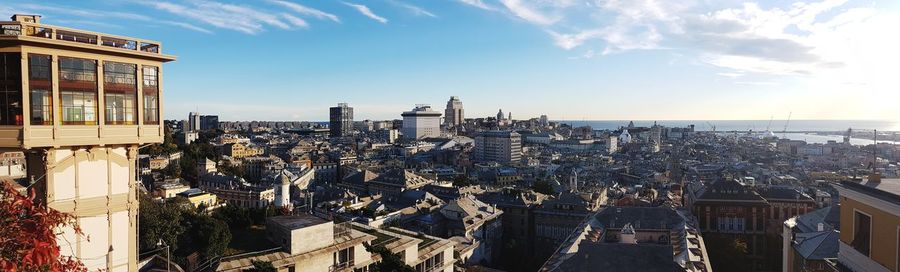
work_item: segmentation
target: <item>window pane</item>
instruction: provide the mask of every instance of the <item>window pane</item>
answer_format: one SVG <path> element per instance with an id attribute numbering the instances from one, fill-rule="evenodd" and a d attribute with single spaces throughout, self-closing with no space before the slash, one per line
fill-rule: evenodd
<path id="1" fill-rule="evenodd" d="M 854 236 L 852 243 L 852 247 L 861 253 L 867 256 L 870 256 L 870 247 L 871 235 L 870 231 L 871 223 L 871 218 L 864 214 L 855 211 L 854 228 Z"/>
<path id="2" fill-rule="evenodd" d="M 0 53 L 0 125 L 22 125 L 24 120 L 22 114 L 22 85 L 21 74 L 22 70 L 21 63 L 21 54 L 17 53 Z"/>
<path id="3" fill-rule="evenodd" d="M 142 66 L 143 80 L 143 121 L 146 124 L 159 124 L 159 103 L 158 99 L 159 95 L 158 82 L 158 68 L 153 66 Z"/>

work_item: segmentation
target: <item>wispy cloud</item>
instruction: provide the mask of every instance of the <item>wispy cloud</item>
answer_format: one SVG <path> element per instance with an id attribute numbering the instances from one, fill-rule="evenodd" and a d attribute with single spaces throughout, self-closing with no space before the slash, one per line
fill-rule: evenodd
<path id="1" fill-rule="evenodd" d="M 487 10 L 496 10 L 496 8 L 488 5 L 481 0 L 458 0 L 461 2 L 468 5 L 482 9 Z"/>
<path id="2" fill-rule="evenodd" d="M 157 9 L 179 16 L 190 19 L 195 20 L 220 28 L 238 31 L 249 34 L 255 34 L 265 31 L 266 26 L 270 26 L 286 30 L 304 26 L 292 18 L 285 18 L 285 16 L 279 16 L 269 12 L 262 11 L 249 7 L 203 0 L 190 1 L 190 5 L 185 5 L 162 1 L 154 2 L 143 3 Z"/>
<path id="3" fill-rule="evenodd" d="M 290 23 L 295 26 L 305 28 L 309 27 L 308 23 L 304 20 L 295 16 L 286 13 L 282 13 L 281 16 Z"/>
<path id="4" fill-rule="evenodd" d="M 325 19 L 330 20 L 336 22 L 340 22 L 339 17 L 333 14 L 292 2 L 281 0 L 269 0 L 269 2 L 279 5 L 292 10 L 300 14 L 301 15 L 314 17 L 318 19 Z"/>
<path id="5" fill-rule="evenodd" d="M 542 13 L 529 5 L 520 0 L 499 0 L 511 13 L 520 18 L 529 22 L 540 25 L 550 25 L 559 20 L 557 19 Z"/>
<path id="6" fill-rule="evenodd" d="M 394 4 L 392 5 L 398 6 L 407 10 L 417 16 L 425 16 L 435 18 L 439 17 L 438 16 L 421 7 L 416 6 L 406 3 L 400 2 L 396 0 L 389 0 L 389 3 Z"/>
<path id="7" fill-rule="evenodd" d="M 189 30 L 210 34 L 214 33 L 209 30 L 189 23 L 176 21 L 154 19 L 149 16 L 134 13 L 111 11 L 102 11 L 83 9 L 64 6 L 43 5 L 29 4 L 21 4 L 20 8 L 33 11 L 40 11 L 69 16 L 75 17 L 88 18 L 93 20 L 80 20 L 58 19 L 54 21 L 64 23 L 68 22 L 101 27 L 114 28 L 118 28 L 120 24 L 98 20 L 97 14 L 101 14 L 105 15 L 100 19 L 121 19 L 145 22 L 152 24 L 160 24 L 174 26 Z"/>
<path id="8" fill-rule="evenodd" d="M 346 5 L 351 7 L 355 9 L 363 15 L 379 22 L 385 25 L 388 21 L 389 20 L 376 14 L 372 11 L 368 7 L 363 5 L 346 2 L 342 2 Z"/>

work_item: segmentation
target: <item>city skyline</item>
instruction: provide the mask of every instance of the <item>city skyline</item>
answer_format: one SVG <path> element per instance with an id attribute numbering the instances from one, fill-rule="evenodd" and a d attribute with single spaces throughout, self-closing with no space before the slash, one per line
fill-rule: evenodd
<path id="1" fill-rule="evenodd" d="M 59 0 L 36 3 L 13 1 L 0 9 L 7 14 L 28 13 L 43 14 L 45 23 L 166 41 L 166 53 L 187 57 L 167 68 L 164 119 L 181 119 L 190 111 L 219 115 L 222 120 L 328 120 L 327 108 L 344 101 L 356 108 L 356 119 L 396 119 L 415 104 L 428 103 L 440 110 L 449 96 L 458 96 L 464 101 L 468 118 L 493 116 L 499 108 L 523 119 L 547 114 L 553 120 L 762 120 L 790 115 L 795 119 L 896 120 L 900 110 L 890 106 L 898 98 L 897 85 L 890 77 L 890 65 L 900 59 L 894 50 L 900 43 L 888 30 L 898 23 L 898 3 L 889 1 L 813 1 L 801 3 L 719 1 L 715 3 L 651 1 L 462 1 L 269 1 L 248 3 L 219 1 L 89 2 L 76 6 Z"/>

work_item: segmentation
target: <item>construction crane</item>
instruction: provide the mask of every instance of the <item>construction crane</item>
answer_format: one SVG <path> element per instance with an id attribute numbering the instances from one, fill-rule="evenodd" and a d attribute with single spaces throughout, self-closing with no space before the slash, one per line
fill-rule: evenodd
<path id="1" fill-rule="evenodd" d="M 706 122 L 707 124 L 711 129 L 714 134 L 716 131 L 716 126 L 709 122 Z"/>
<path id="2" fill-rule="evenodd" d="M 766 128 L 766 131 L 770 131 L 770 129 L 773 119 L 774 121 L 774 116 L 771 116 Z"/>
<path id="3" fill-rule="evenodd" d="M 789 115 L 785 123 L 785 124 L 782 132 L 784 136 L 785 135 L 787 131 L 789 123 L 791 119 L 792 112 L 789 112 Z"/>

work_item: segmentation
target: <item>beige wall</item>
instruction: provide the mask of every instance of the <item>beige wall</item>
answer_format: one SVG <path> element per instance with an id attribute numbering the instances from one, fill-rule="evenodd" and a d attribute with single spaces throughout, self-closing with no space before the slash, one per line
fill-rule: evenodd
<path id="1" fill-rule="evenodd" d="M 72 149 L 64 148 L 47 150 L 47 161 L 45 165 L 38 161 L 29 162 L 40 166 L 47 172 L 46 179 L 45 197 L 49 207 L 60 211 L 74 214 L 85 236 L 77 236 L 71 228 L 59 230 L 62 234 L 57 237 L 63 255 L 78 257 L 90 270 L 105 269 L 113 271 L 133 271 L 137 269 L 137 201 L 133 174 L 136 163 L 136 146 L 109 146 L 105 147 L 79 148 Z"/>
<path id="2" fill-rule="evenodd" d="M 893 214 L 848 197 L 842 196 L 840 201 L 841 205 L 840 217 L 841 227 L 840 240 L 844 243 L 849 245 L 853 239 L 854 227 L 854 211 L 860 211 L 871 216 L 872 228 L 872 241 L 870 253 L 870 258 L 876 262 L 892 271 L 898 271 L 897 263 L 898 249 L 898 227 L 900 227 L 900 217 Z"/>

